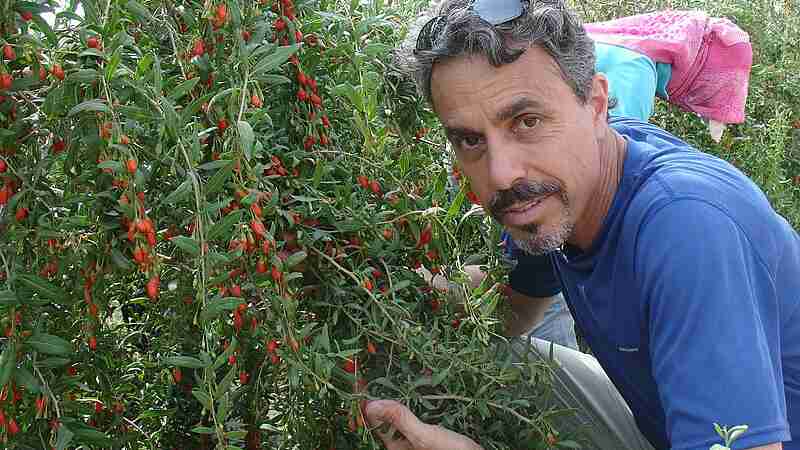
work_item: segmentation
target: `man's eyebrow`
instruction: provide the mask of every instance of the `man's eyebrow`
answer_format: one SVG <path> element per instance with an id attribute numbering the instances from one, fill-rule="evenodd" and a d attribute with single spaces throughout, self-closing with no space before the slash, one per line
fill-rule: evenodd
<path id="1" fill-rule="evenodd" d="M 520 113 L 526 109 L 531 108 L 539 110 L 544 109 L 541 103 L 533 99 L 526 97 L 516 98 L 512 103 L 498 111 L 495 118 L 497 122 L 507 121 Z"/>
<path id="2" fill-rule="evenodd" d="M 445 133 L 448 137 L 460 137 L 465 136 L 476 135 L 481 134 L 474 130 L 462 127 L 450 127 L 443 125 Z"/>

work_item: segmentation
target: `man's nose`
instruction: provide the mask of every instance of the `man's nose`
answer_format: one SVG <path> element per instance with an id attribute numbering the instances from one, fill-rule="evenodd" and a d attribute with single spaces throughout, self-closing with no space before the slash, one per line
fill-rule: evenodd
<path id="1" fill-rule="evenodd" d="M 525 167 L 521 151 L 513 146 L 503 142 L 502 139 L 492 139 L 487 142 L 488 148 L 487 160 L 488 164 L 487 172 L 488 178 L 491 188 L 495 191 L 506 190 L 511 188 L 516 182 L 525 178 Z"/>

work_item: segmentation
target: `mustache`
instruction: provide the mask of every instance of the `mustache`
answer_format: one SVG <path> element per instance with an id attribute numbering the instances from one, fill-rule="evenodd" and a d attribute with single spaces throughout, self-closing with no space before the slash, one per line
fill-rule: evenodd
<path id="1" fill-rule="evenodd" d="M 488 205 L 489 213 L 497 220 L 501 222 L 502 217 L 506 209 L 516 204 L 522 203 L 535 200 L 541 197 L 561 192 L 561 184 L 554 182 L 543 182 L 539 183 L 535 182 L 522 181 L 515 184 L 509 189 L 498 191 L 494 196 Z"/>

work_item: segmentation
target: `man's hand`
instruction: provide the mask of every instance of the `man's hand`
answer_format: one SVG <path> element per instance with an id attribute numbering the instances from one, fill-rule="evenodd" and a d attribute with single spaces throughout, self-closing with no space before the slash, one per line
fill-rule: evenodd
<path id="1" fill-rule="evenodd" d="M 365 412 L 367 420 L 371 427 L 379 427 L 386 423 L 391 427 L 390 431 L 384 433 L 377 429 L 376 431 L 388 450 L 483 450 L 480 446 L 467 437 L 441 427 L 423 423 L 405 406 L 395 401 L 387 400 L 370 401 L 365 407 Z M 395 440 L 391 429 L 397 430 L 402 436 Z"/>

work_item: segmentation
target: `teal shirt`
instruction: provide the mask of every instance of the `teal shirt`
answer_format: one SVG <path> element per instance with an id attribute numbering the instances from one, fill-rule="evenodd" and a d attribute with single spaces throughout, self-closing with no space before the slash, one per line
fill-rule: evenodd
<path id="1" fill-rule="evenodd" d="M 671 67 L 667 64 L 655 63 L 648 57 L 623 47 L 596 42 L 595 46 L 596 56 L 596 70 L 605 74 L 609 81 L 609 96 L 617 99 L 617 105 L 608 114 L 613 117 L 632 117 L 647 122 L 653 111 L 655 95 L 667 99 L 666 87 L 671 75 Z"/>

